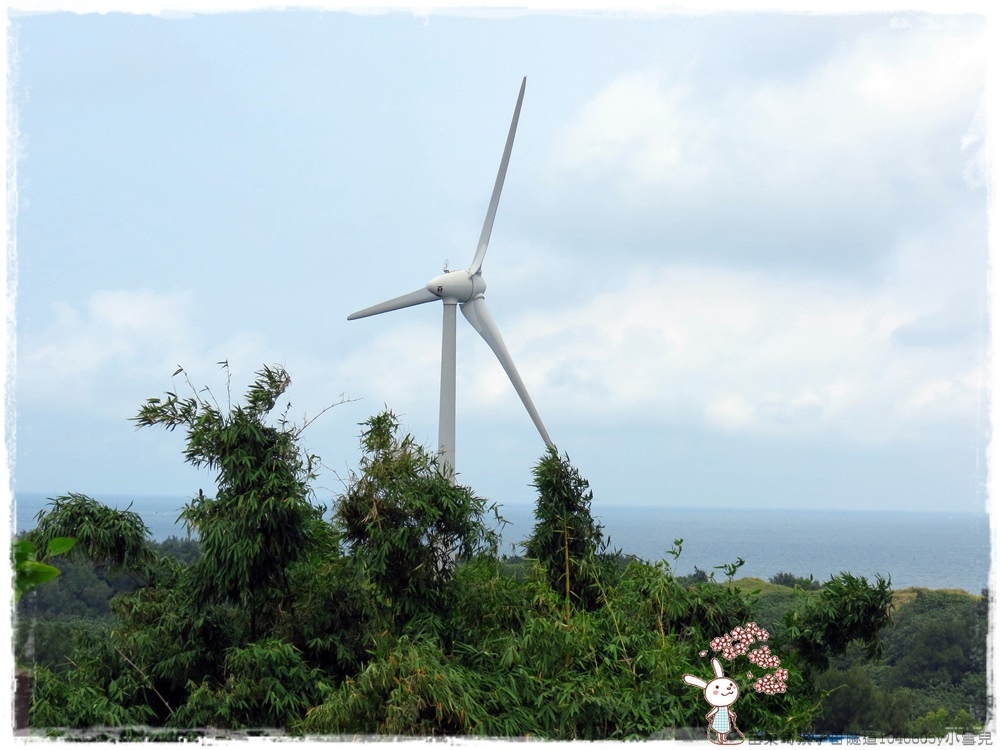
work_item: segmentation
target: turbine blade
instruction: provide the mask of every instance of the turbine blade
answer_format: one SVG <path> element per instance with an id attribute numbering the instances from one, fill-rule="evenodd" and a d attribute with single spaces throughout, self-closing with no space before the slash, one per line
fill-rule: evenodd
<path id="1" fill-rule="evenodd" d="M 479 296 L 460 306 L 466 318 L 492 349 L 503 367 L 546 445 L 550 448 L 554 446 L 548 434 L 506 347 L 483 297 Z"/>
<path id="2" fill-rule="evenodd" d="M 352 320 L 425 303 L 440 299 L 425 287 L 413 292 L 372 306 L 349 315 L 347 320 Z"/>
<path id="3" fill-rule="evenodd" d="M 468 269 L 473 275 L 481 270 L 489 242 L 510 157 L 526 84 L 526 77 L 524 77 L 521 86 L 502 158 L 491 199 L 475 255 L 472 264 Z"/>

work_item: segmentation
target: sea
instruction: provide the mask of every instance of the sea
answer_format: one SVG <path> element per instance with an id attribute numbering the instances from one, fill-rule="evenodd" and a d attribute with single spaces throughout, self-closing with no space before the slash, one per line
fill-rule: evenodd
<path id="1" fill-rule="evenodd" d="M 991 564 L 990 517 L 986 512 L 932 512 L 793 509 L 699 508 L 658 505 L 601 507 L 595 502 L 591 509 L 612 549 L 650 561 L 666 560 L 678 576 L 702 570 L 720 580 L 727 578 L 724 566 L 744 560 L 734 577 L 754 576 L 765 580 L 783 572 L 824 581 L 843 571 L 874 581 L 877 575 L 890 580 L 894 588 L 961 589 L 978 595 L 988 584 Z M 106 496 L 94 498 L 111 507 L 139 513 L 155 541 L 187 534 L 177 517 L 189 499 L 181 496 Z M 520 543 L 531 534 L 535 522 L 533 505 L 497 506 L 507 524 L 502 527 L 502 553 L 511 556 L 524 553 Z M 32 492 L 17 492 L 11 517 L 15 532 L 35 527 L 35 514 L 48 506 L 51 495 Z M 677 558 L 670 552 L 680 547 Z"/>

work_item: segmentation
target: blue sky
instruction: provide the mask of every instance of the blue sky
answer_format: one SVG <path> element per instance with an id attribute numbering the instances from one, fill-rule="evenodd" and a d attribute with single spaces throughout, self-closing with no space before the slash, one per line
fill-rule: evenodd
<path id="1" fill-rule="evenodd" d="M 183 435 L 134 428 L 129 419 L 145 399 L 186 385 L 170 376 L 178 365 L 224 400 L 227 379 L 216 362 L 228 360 L 236 399 L 262 364 L 281 363 L 292 375 L 292 415 L 309 418 L 343 396 L 353 400 L 322 415 L 302 436 L 327 467 L 316 487 L 320 500 L 336 494 L 359 457 L 359 423 L 388 405 L 422 444 L 436 445 L 441 311 L 435 303 L 348 323 L 349 313 L 420 287 L 443 269 L 471 263 L 522 76 L 528 88 L 484 271 L 491 310 L 551 436 L 593 486 L 596 508 L 634 504 L 973 511 L 985 508 L 989 414 L 988 172 L 985 165 L 987 40 L 984 16 L 908 12 L 855 14 L 709 13 L 695 15 L 464 11 L 365 13 L 313 10 L 203 14 L 11 13 L 8 134 L 17 204 L 8 222 L 17 249 L 7 277 L 15 298 L 7 440 L 15 490 L 53 493 L 193 495 L 213 478 L 182 463 Z M 531 469 L 545 448 L 492 352 L 459 315 L 457 462 L 461 481 L 498 503 L 532 503 Z"/>

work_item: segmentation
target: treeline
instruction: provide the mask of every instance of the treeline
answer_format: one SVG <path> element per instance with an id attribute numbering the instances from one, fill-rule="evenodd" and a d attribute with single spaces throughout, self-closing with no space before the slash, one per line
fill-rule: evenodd
<path id="1" fill-rule="evenodd" d="M 815 681 L 816 689 L 827 694 L 816 726 L 820 731 L 858 733 L 872 729 L 899 736 L 943 736 L 949 728 L 961 732 L 977 732 L 984 724 L 989 698 L 987 690 L 986 659 L 988 637 L 988 595 L 986 591 L 977 597 L 961 592 L 936 591 L 908 589 L 897 593 L 893 627 L 885 629 L 880 638 L 882 659 L 870 660 L 852 648 L 834 661 L 834 667 L 818 675 Z"/>
<path id="2" fill-rule="evenodd" d="M 29 666 L 42 666 L 54 671 L 63 671 L 72 667 L 71 657 L 74 633 L 79 630 L 93 632 L 112 626 L 111 600 L 119 594 L 133 592 L 145 582 L 128 574 L 109 576 L 106 569 L 81 556 L 72 558 L 57 557 L 48 562 L 61 571 L 57 578 L 25 595 L 14 607 L 15 624 L 14 654 L 16 663 Z M 183 565 L 190 565 L 200 555 L 197 539 L 172 536 L 161 542 L 148 539 L 147 543 L 156 557 L 169 557 Z"/>
<path id="3" fill-rule="evenodd" d="M 814 675 L 814 687 L 824 698 L 813 728 L 816 733 L 908 736 L 942 736 L 949 730 L 978 733 L 984 724 L 990 700 L 987 689 L 987 660 L 989 592 L 984 589 L 979 596 L 958 590 L 934 590 L 911 588 L 894 591 L 892 624 L 879 632 L 877 653 L 872 657 L 854 643 L 841 655 L 832 659 L 829 668 Z M 807 596 L 820 585 L 811 578 L 794 580 L 789 574 L 780 574 L 765 582 L 758 579 L 743 579 L 735 582 L 743 591 L 757 591 L 756 615 L 759 622 L 778 628 L 798 597 Z M 787 587 L 792 582 L 798 590 Z"/>
<path id="4" fill-rule="evenodd" d="M 148 400 L 135 419 L 141 425 L 185 431 L 185 460 L 216 472 L 217 493 L 195 497 L 181 515 L 198 544 L 180 540 L 153 545 L 140 518 L 78 494 L 55 499 L 27 535 L 39 550 L 59 536 L 78 540 L 65 561 L 63 585 L 47 584 L 22 599 L 17 634 L 21 664 L 33 663 L 32 727 L 131 727 L 129 737 L 195 736 L 205 726 L 230 730 L 271 727 L 295 734 L 462 735 L 586 740 L 706 735 L 706 696 L 683 680 L 685 674 L 712 680 L 714 657 L 740 690 L 735 723 L 745 735 L 788 740 L 815 731 L 878 728 L 881 715 L 836 712 L 837 674 L 869 680 L 873 690 L 892 696 L 907 727 L 944 707 L 953 721 L 958 701 L 979 697 L 976 685 L 955 671 L 980 662 L 977 609 L 965 630 L 930 629 L 925 616 L 902 617 L 910 608 L 926 606 L 919 596 L 896 611 L 908 643 L 947 644 L 962 634 L 961 654 L 937 661 L 887 640 L 894 597 L 888 582 L 841 574 L 820 586 L 803 585 L 780 613 L 768 611 L 768 593 L 743 590 L 732 578 L 739 563 L 723 564 L 727 581 L 675 576 L 669 562 L 646 562 L 610 551 L 592 513 L 589 485 L 567 458 L 549 449 L 533 469 L 537 521 L 519 562 L 498 556 L 498 535 L 487 521 L 498 509 L 440 472 L 434 456 L 402 433 L 392 413 L 381 413 L 363 424 L 360 463 L 334 508 L 332 523 L 310 499 L 317 457 L 300 449 L 301 427 L 269 416 L 290 382 L 282 368 L 263 368 L 241 405 L 222 411 L 210 394 Z M 952 702 L 926 708 L 919 686 L 900 683 L 904 674 L 933 674 L 955 686 Z M 83 610 L 61 597 L 76 577 Z M 966 710 L 975 723 L 986 713 L 984 700 Z M 75 611 L 75 623 L 52 615 Z M 98 572 L 84 583 L 88 564 Z"/>
<path id="5" fill-rule="evenodd" d="M 814 686 L 823 696 L 822 707 L 808 731 L 813 733 L 912 736 L 940 736 L 949 730 L 978 732 L 984 723 L 987 707 L 986 649 L 988 634 L 988 592 L 976 597 L 965 592 L 909 589 L 894 592 L 893 624 L 880 632 L 881 658 L 869 659 L 858 646 L 851 646 L 830 668 L 815 675 Z M 136 591 L 136 582 L 129 576 L 110 577 L 86 559 L 56 560 L 62 576 L 24 598 L 18 606 L 15 651 L 17 663 L 60 672 L 73 668 L 74 639 L 93 638 L 113 627 L 109 604 L 114 595 Z M 794 607 L 796 598 L 821 589 L 821 582 L 780 572 L 769 579 L 770 586 L 756 579 L 737 579 L 731 584 L 746 592 L 758 592 L 753 609 L 756 622 L 777 634 L 785 615 Z M 196 561 L 199 551 L 197 540 L 171 537 L 161 542 L 148 542 L 158 556 L 172 558 L 187 566 Z M 501 575 L 521 581 L 531 578 L 534 562 L 521 556 L 501 560 Z M 711 582 L 709 575 L 696 569 L 693 574 L 674 576 L 684 587 Z M 620 567 L 638 560 L 622 555 L 614 557 Z"/>

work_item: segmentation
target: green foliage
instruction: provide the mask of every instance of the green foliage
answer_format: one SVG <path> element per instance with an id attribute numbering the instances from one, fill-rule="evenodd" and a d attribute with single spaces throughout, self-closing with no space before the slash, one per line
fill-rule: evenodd
<path id="1" fill-rule="evenodd" d="M 816 728 L 825 731 L 852 731 L 910 736 L 942 733 L 942 727 L 977 730 L 985 722 L 988 703 L 985 669 L 986 665 L 985 647 L 987 630 L 986 596 L 976 597 L 963 593 L 924 590 L 896 592 L 901 603 L 894 614 L 894 624 L 880 633 L 884 661 L 870 662 L 863 648 L 851 644 L 843 655 L 830 660 L 836 666 L 814 677 L 814 683 L 819 691 L 833 691 L 823 700 L 823 711 Z"/>
<path id="2" fill-rule="evenodd" d="M 560 457 L 555 448 L 551 446 L 533 470 L 534 486 L 538 491 L 538 500 L 535 512 L 536 524 L 531 536 L 524 545 L 526 555 L 540 563 L 553 590 L 565 598 L 565 607 L 582 606 L 588 610 L 599 606 L 600 592 L 595 582 L 598 574 L 593 569 L 598 557 L 606 548 L 601 526 L 596 523 L 591 514 L 592 492 L 589 488 L 589 483 L 570 462 L 568 456 Z"/>
<path id="3" fill-rule="evenodd" d="M 770 578 L 769 582 L 776 585 L 786 586 L 793 589 L 797 587 L 806 590 L 817 590 L 823 586 L 819 581 L 815 580 L 811 574 L 807 578 L 798 577 L 791 573 L 787 572 L 779 572 Z"/>
<path id="4" fill-rule="evenodd" d="M 964 733 L 978 731 L 982 728 L 982 724 L 976 721 L 969 712 L 963 708 L 954 712 L 950 717 L 948 721 L 948 727 L 956 731 Z"/>
<path id="5" fill-rule="evenodd" d="M 106 620 L 77 617 L 68 617 L 51 620 L 40 620 L 22 628 L 20 620 L 15 631 L 14 648 L 16 662 L 26 667 L 43 666 L 54 672 L 61 672 L 73 667 L 70 661 L 79 631 L 95 634 L 106 627 Z"/>
<path id="6" fill-rule="evenodd" d="M 154 548 L 160 557 L 171 557 L 185 565 L 193 564 L 201 556 L 200 546 L 197 539 L 189 538 L 182 538 L 172 535 L 160 543 L 153 543 Z"/>
<path id="7" fill-rule="evenodd" d="M 12 542 L 12 564 L 14 571 L 14 582 L 15 602 L 19 601 L 24 594 L 53 579 L 60 573 L 59 569 L 43 562 L 49 558 L 66 553 L 77 543 L 75 539 L 56 537 L 47 540 L 46 553 L 40 559 L 37 555 L 35 543 L 27 539 Z"/>
<path id="8" fill-rule="evenodd" d="M 946 708 L 942 708 L 930 712 L 918 718 L 913 724 L 916 736 L 944 737 L 948 731 L 948 721 L 949 713 Z"/>
<path id="9" fill-rule="evenodd" d="M 734 563 L 725 563 L 714 568 L 722 570 L 726 575 L 728 581 L 732 581 L 733 578 L 738 570 L 745 564 L 745 560 L 740 556 Z"/>
<path id="10" fill-rule="evenodd" d="M 850 643 L 857 641 L 863 644 L 870 659 L 880 652 L 879 631 L 891 622 L 892 595 L 889 581 L 878 576 L 873 586 L 865 579 L 845 572 L 828 580 L 819 595 L 800 597 L 801 605 L 787 613 L 784 619 L 785 636 L 808 665 L 821 670 L 827 668 L 831 656 L 843 654 Z"/>
<path id="11" fill-rule="evenodd" d="M 404 635 L 397 639 L 388 638 L 380 643 L 375 658 L 355 677 L 349 678 L 323 703 L 309 710 L 295 728 L 307 734 L 333 734 L 356 733 L 387 735 L 473 735 L 489 718 L 483 695 L 473 675 L 446 658 L 439 646 L 426 636 L 413 637 Z"/>
<path id="12" fill-rule="evenodd" d="M 885 652 L 887 661 L 896 667 L 892 681 L 894 686 L 918 688 L 929 684 L 958 685 L 966 675 L 985 673 L 985 647 L 987 634 L 986 615 L 982 602 L 963 594 L 918 590 L 914 600 L 899 612 L 894 627 L 885 639 Z"/>
<path id="13" fill-rule="evenodd" d="M 439 470 L 436 458 L 407 435 L 400 437 L 398 419 L 388 410 L 366 421 L 361 443 L 364 454 L 360 463 L 360 475 L 353 475 L 347 492 L 341 497 L 335 513 L 335 524 L 358 568 L 374 588 L 375 595 L 387 605 L 391 618 L 401 624 L 420 613 L 441 612 L 447 600 L 447 584 L 457 564 L 484 550 L 495 555 L 499 535 L 484 524 L 485 512 L 497 510 L 467 488 L 455 484 Z"/>
<path id="14" fill-rule="evenodd" d="M 80 555 L 51 560 L 53 566 L 59 569 L 60 573 L 49 585 L 32 591 L 30 596 L 20 601 L 16 609 L 19 620 L 26 620 L 32 623 L 43 620 L 48 621 L 64 618 L 103 618 L 110 614 L 109 603 L 115 594 L 131 592 L 138 586 L 131 576 L 115 576 L 109 578 L 106 570 Z M 155 558 L 170 557 L 184 564 L 190 564 L 199 554 L 197 540 L 171 537 L 163 542 L 148 542 Z"/>
<path id="15" fill-rule="evenodd" d="M 279 624 L 294 636 L 298 631 L 293 610 L 297 594 L 289 586 L 289 569 L 308 556 L 319 540 L 328 541 L 320 510 L 307 501 L 315 457 L 301 453 L 297 443 L 300 431 L 281 416 L 276 426 L 265 423 L 266 417 L 290 381 L 282 370 L 264 368 L 247 392 L 246 404 L 223 411 L 197 394 L 184 400 L 171 393 L 165 401 L 149 399 L 135 419 L 142 426 L 186 427 L 187 434 L 186 460 L 217 471 L 218 496 L 212 500 L 201 494 L 181 513 L 190 528 L 198 532 L 201 554 L 188 566 L 169 556 L 158 556 L 144 538 L 146 529 L 134 514 L 109 511 L 88 498 L 74 497 L 40 520 L 41 532 L 71 521 L 90 557 L 112 567 L 140 568 L 149 586 L 119 594 L 111 603 L 116 626 L 101 637 L 75 643 L 72 658 L 77 668 L 58 676 L 45 675 L 33 723 L 79 726 L 77 695 L 101 695 L 96 712 L 82 713 L 90 721 L 112 725 L 128 720 L 165 724 L 189 701 L 189 685 L 207 685 L 224 695 L 230 680 L 248 687 L 266 682 L 262 673 L 247 672 L 246 643 L 263 642 L 255 636 Z M 271 690 L 250 711 L 298 711 L 296 702 Z M 256 650 L 261 670 L 275 669 L 275 679 L 284 680 L 290 661 L 264 659 L 266 651 Z M 231 701 L 249 700 L 245 693 L 235 690 Z"/>
<path id="16" fill-rule="evenodd" d="M 263 367 L 245 394 L 246 405 L 231 406 L 225 411 L 197 393 L 184 399 L 169 391 L 165 400 L 150 397 L 134 419 L 140 426 L 185 427 L 186 433 L 185 460 L 192 465 L 216 471 L 217 497 L 209 498 L 201 491 L 180 514 L 188 528 L 198 534 L 201 554 L 188 577 L 195 596 L 205 603 L 236 603 L 250 615 L 251 637 L 256 637 L 264 628 L 263 618 L 275 597 L 292 598 L 286 579 L 287 567 L 304 556 L 313 544 L 313 522 L 321 518 L 322 510 L 309 502 L 310 487 L 318 457 L 301 452 L 298 443 L 301 429 L 291 425 L 283 414 L 276 425 L 266 424 L 266 418 L 292 381 L 282 368 Z"/>
<path id="17" fill-rule="evenodd" d="M 185 698 L 187 682 L 208 678 L 223 680 L 223 664 L 226 651 L 246 636 L 249 629 L 246 613 L 230 606 L 200 602 L 192 594 L 192 587 L 186 583 L 188 570 L 179 569 L 174 561 L 164 559 L 163 564 L 174 569 L 171 584 L 145 588 L 116 597 L 112 602 L 112 610 L 119 624 L 111 634 L 110 645 L 119 661 L 128 658 L 127 668 L 144 676 L 159 696 L 154 705 L 158 721 L 164 721 Z M 101 664 L 103 669 L 113 669 L 117 659 L 111 658 Z M 169 570 L 162 573 L 165 580 L 170 574 Z"/>
<path id="18" fill-rule="evenodd" d="M 700 608 L 719 610 L 719 622 L 736 622 L 745 611 L 745 602 L 737 592 L 706 583 L 700 591 L 668 589 L 667 596 L 678 595 L 682 600 L 650 604 L 648 594 L 662 568 L 631 560 L 622 575 L 607 584 L 603 606 L 591 612 L 575 607 L 567 620 L 562 597 L 552 590 L 538 563 L 520 578 L 505 574 L 503 561 L 481 555 L 459 567 L 452 582 L 456 605 L 443 621 L 413 620 L 408 631 L 397 637 L 386 634 L 375 643 L 370 662 L 306 715 L 298 730 L 309 733 L 334 733 L 430 735 L 464 734 L 491 737 L 529 736 L 552 739 L 609 739 L 644 738 L 667 728 L 701 720 L 703 705 L 686 694 L 681 675 L 696 661 L 705 642 L 700 631 L 679 636 L 670 617 L 688 623 L 697 622 Z M 750 715 L 763 715 L 759 705 Z"/>
<path id="19" fill-rule="evenodd" d="M 773 633 L 779 633 L 786 613 L 799 604 L 802 597 L 816 595 L 815 592 L 804 594 L 784 586 L 768 582 L 758 578 L 746 577 L 732 581 L 732 585 L 745 592 L 755 594 L 754 618 L 758 625 Z"/>
<path id="20" fill-rule="evenodd" d="M 643 739 L 685 732 L 703 738 L 708 706 L 682 675 L 712 676 L 710 642 L 757 618 L 762 598 L 780 590 L 788 628 L 769 641 L 787 674 L 787 693 L 770 695 L 753 691 L 762 669 L 727 660 L 726 673 L 742 690 L 737 709 L 741 730 L 789 739 L 819 725 L 873 720 L 870 706 L 837 705 L 848 683 L 864 689 L 884 721 L 898 727 L 938 710 L 907 684 L 885 699 L 885 684 L 896 678 L 838 662 L 852 657 L 855 640 L 870 650 L 887 620 L 889 585 L 841 575 L 820 592 L 798 592 L 758 581 L 718 581 L 704 573 L 678 579 L 664 560 L 655 564 L 607 551 L 600 527 L 591 516 L 592 492 L 568 459 L 548 450 L 533 471 L 539 504 L 526 559 L 498 559 L 496 534 L 483 523 L 493 506 L 442 474 L 433 455 L 400 432 L 396 417 L 387 411 L 364 422 L 361 459 L 328 525 L 309 500 L 315 457 L 304 453 L 298 443 L 302 428 L 268 416 L 290 383 L 284 370 L 264 368 L 247 392 L 244 405 L 220 409 L 210 395 L 147 400 L 136 419 L 142 425 L 186 430 L 185 460 L 216 472 L 216 497 L 199 494 L 181 514 L 198 539 L 132 547 L 118 557 L 94 527 L 111 528 L 124 517 L 89 500 L 73 505 L 93 514 L 87 556 L 127 569 L 143 568 L 143 585 L 113 595 L 107 620 L 84 627 L 40 619 L 35 629 L 37 686 L 31 716 L 33 726 L 146 725 L 186 733 L 194 727 L 252 730 L 275 726 L 299 734 L 464 735 L 553 739 Z M 902 620 L 912 643 L 952 655 L 939 665 L 882 636 L 893 664 L 945 677 L 955 702 L 975 686 L 953 677 L 959 661 L 949 645 L 958 640 L 965 665 L 979 658 L 974 648 L 981 620 L 977 612 L 966 629 L 924 628 Z M 811 682 L 822 659 L 837 659 L 840 673 L 824 673 Z M 829 692 L 830 711 L 819 716 L 823 692 Z M 966 721 L 949 702 L 948 721 Z M 718 566 L 732 577 L 740 561 Z M 40 656 L 60 650 L 60 662 Z"/>
<path id="21" fill-rule="evenodd" d="M 108 603 L 115 591 L 108 579 L 88 560 L 62 558 L 52 562 L 61 573 L 50 584 L 34 591 L 18 603 L 15 610 L 19 621 L 26 620 L 31 622 L 43 619 L 48 620 L 67 617 L 80 617 L 99 618 L 109 615 Z M 131 582 L 129 578 L 119 576 L 110 580 L 114 583 Z"/>
<path id="22" fill-rule="evenodd" d="M 816 730 L 829 733 L 878 734 L 900 736 L 908 736 L 915 728 L 910 722 L 911 702 L 907 695 L 886 693 L 878 689 L 870 676 L 870 671 L 864 664 L 856 663 L 846 670 L 830 669 L 816 676 L 814 683 L 816 689 L 825 694 L 821 714 L 814 725 Z"/>
<path id="23" fill-rule="evenodd" d="M 966 653 L 971 645 L 968 630 L 963 623 L 955 621 L 948 622 L 935 622 L 920 630 L 907 654 L 899 661 L 900 684 L 908 686 L 918 686 L 932 682 L 937 682 L 957 684 L 967 672 L 967 662 Z"/>
<path id="24" fill-rule="evenodd" d="M 665 563 L 650 564 L 633 558 L 620 567 L 608 566 L 601 584 L 601 606 L 592 611 L 574 607 L 566 618 L 563 597 L 551 588 L 544 572 L 537 563 L 529 578 L 504 577 L 502 564 L 479 561 L 461 570 L 456 580 L 468 594 L 456 611 L 457 629 L 468 635 L 455 648 L 456 656 L 503 697 L 505 725 L 482 728 L 484 734 L 500 731 L 559 739 L 644 738 L 677 727 L 701 726 L 706 709 L 696 693 L 693 697 L 682 681 L 684 672 L 712 672 L 708 659 L 700 656 L 714 636 L 746 621 L 752 602 L 735 588 L 708 583 L 685 586 L 671 576 Z M 799 694 L 787 697 L 746 695 L 746 715 L 761 728 L 788 735 L 809 725 L 811 704 L 804 696 L 801 684 L 795 684 Z"/>
<path id="25" fill-rule="evenodd" d="M 100 629 L 95 631 L 78 630 L 75 634 L 74 668 L 56 674 L 44 667 L 35 667 L 34 672 L 35 683 L 29 715 L 31 726 L 50 727 L 83 728 L 93 726 L 123 726 L 148 723 L 156 714 L 151 702 L 155 699 L 148 686 L 148 680 L 129 665 L 116 650 L 106 630 Z"/>
<path id="26" fill-rule="evenodd" d="M 299 717 L 330 688 L 319 670 L 308 666 L 297 649 L 286 641 L 270 638 L 249 645 L 230 649 L 225 658 L 223 683 L 215 688 L 210 680 L 188 683 L 189 695 L 187 700 L 170 718 L 169 725 L 177 727 L 210 726 L 229 729 L 288 726 Z"/>
<path id="27" fill-rule="evenodd" d="M 121 698 L 127 688 L 130 692 L 135 688 L 127 676 L 122 680 L 99 685 L 93 682 L 89 673 L 84 669 L 76 669 L 57 675 L 44 668 L 35 668 L 33 697 L 29 715 L 31 727 L 58 727 L 74 729 L 96 726 L 112 726 L 117 727 L 142 724 L 153 716 L 153 710 L 143 701 L 126 708 Z"/>
<path id="28" fill-rule="evenodd" d="M 54 672 L 64 671 L 72 667 L 70 660 L 78 630 L 94 634 L 107 624 L 111 615 L 110 601 L 117 594 L 134 592 L 137 583 L 129 576 L 118 576 L 108 579 L 106 570 L 96 567 L 92 562 L 78 555 L 72 558 L 61 557 L 52 561 L 61 573 L 47 585 L 32 591 L 18 602 L 15 611 L 15 657 L 18 664 L 44 666 Z M 155 554 L 171 557 L 178 554 L 190 558 L 197 555 L 197 542 L 193 540 L 178 540 L 174 537 L 162 543 L 149 542 Z"/>
<path id="29" fill-rule="evenodd" d="M 78 540 L 73 550 L 73 554 L 85 557 L 112 574 L 123 571 L 146 578 L 155 557 L 148 545 L 149 531 L 139 515 L 127 509 L 123 511 L 107 507 L 91 497 L 76 492 L 50 499 L 51 510 L 41 510 L 36 517 L 37 527 L 26 534 L 26 538 L 40 547 L 45 547 L 55 538 L 68 537 Z"/>
<path id="30" fill-rule="evenodd" d="M 323 670 L 332 680 L 339 680 L 356 673 L 367 661 L 372 644 L 381 637 L 381 630 L 374 634 L 376 623 L 384 621 L 383 611 L 373 594 L 373 588 L 365 578 L 358 574 L 354 560 L 339 555 L 332 544 L 325 552 L 316 552 L 289 569 L 289 584 L 297 596 L 284 616 L 276 622 L 272 633 L 296 645 L 308 662 Z"/>
<path id="31" fill-rule="evenodd" d="M 694 572 L 686 576 L 682 576 L 678 577 L 678 581 L 685 585 L 690 585 L 709 582 L 710 578 L 709 574 L 705 571 L 695 566 Z"/>
<path id="32" fill-rule="evenodd" d="M 861 666 L 856 665 L 844 672 L 829 670 L 817 676 L 814 682 L 815 688 L 827 694 L 823 702 L 823 710 L 816 727 L 819 731 L 858 734 L 879 728 L 880 720 L 880 710 L 876 698 L 876 689 L 867 673 Z"/>

